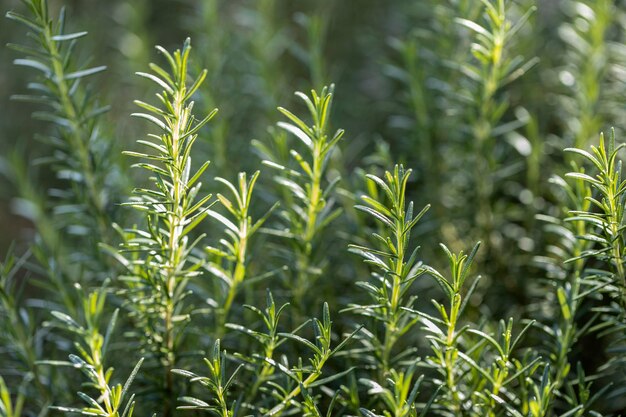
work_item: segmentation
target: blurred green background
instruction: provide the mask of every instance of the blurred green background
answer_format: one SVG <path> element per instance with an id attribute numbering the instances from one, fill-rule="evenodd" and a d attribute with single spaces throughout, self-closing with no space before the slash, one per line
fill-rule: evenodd
<path id="1" fill-rule="evenodd" d="M 568 163 L 561 150 L 568 146 L 595 143 L 601 131 L 616 127 L 619 140 L 624 122 L 624 82 L 626 71 L 626 53 L 623 46 L 626 9 L 620 1 L 522 0 L 510 2 L 509 17 L 514 23 L 534 7 L 538 8 L 505 46 L 506 59 L 528 62 L 514 81 L 500 84 L 492 99 L 503 110 L 497 120 L 482 120 L 476 99 L 480 93 L 469 65 L 477 60 L 470 51 L 474 35 L 457 20 L 461 17 L 480 19 L 481 2 L 454 0 L 379 1 L 373 0 L 210 0 L 50 1 L 53 11 L 66 5 L 70 31 L 88 30 L 90 35 L 80 41 L 79 55 L 109 69 L 92 80 L 103 102 L 112 105 L 103 125 L 119 150 L 131 148 L 143 134 L 144 124 L 130 118 L 133 99 L 151 97 L 152 86 L 133 75 L 157 58 L 154 43 L 170 49 L 181 45 L 186 36 L 192 37 L 194 69 L 209 68 L 209 79 L 197 103 L 203 110 L 216 106 L 221 112 L 193 159 L 212 159 L 211 174 L 232 177 L 236 171 L 260 166 L 249 141 L 268 138 L 268 128 L 280 119 L 276 106 L 293 106 L 295 90 L 307 91 L 332 82 L 337 84 L 333 124 L 348 131 L 340 155 L 334 156 L 333 171 L 343 173 L 347 211 L 363 185 L 357 167 L 373 172 L 399 161 L 416 170 L 410 192 L 418 207 L 430 202 L 433 207 L 420 231 L 424 257 L 434 264 L 442 263 L 436 244 L 442 240 L 454 249 L 469 248 L 477 239 L 485 242 L 481 257 L 485 289 L 507 296 L 494 304 L 494 310 L 525 304 L 534 275 L 533 257 L 549 244 L 534 215 L 558 212 L 557 199 L 547 180 L 552 174 L 565 172 Z M 27 242 L 33 235 L 10 168 L 18 161 L 28 165 L 28 176 L 44 190 L 53 180 L 46 167 L 37 167 L 36 160 L 51 150 L 35 140 L 36 132 L 46 131 L 45 124 L 30 118 L 37 106 L 9 100 L 11 95 L 22 93 L 35 74 L 11 64 L 17 54 L 6 48 L 0 48 L 0 171 L 0 249 L 4 251 L 11 241 Z M 0 25 L 1 44 L 23 40 L 24 29 L 5 19 Z M 484 123 L 492 123 L 486 147 L 475 146 Z M 18 1 L 1 0 L 0 10 L 21 9 Z M 341 225 L 346 229 L 361 227 L 347 216 Z"/>
<path id="2" fill-rule="evenodd" d="M 383 72 L 388 37 L 406 32 L 409 21 L 402 17 L 405 8 L 385 6 L 375 1 L 360 2 L 358 6 L 329 1 L 111 1 L 50 1 L 53 15 L 66 6 L 70 31 L 88 30 L 89 35 L 80 42 L 80 57 L 91 59 L 94 65 L 107 65 L 108 71 L 95 81 L 103 102 L 112 105 L 107 119 L 114 121 L 112 134 L 121 149 L 132 146 L 142 126 L 128 116 L 133 110 L 132 99 L 145 96 L 151 87 L 132 74 L 156 58 L 155 43 L 170 49 L 180 45 L 187 36 L 192 36 L 195 66 L 208 68 L 210 81 L 206 87 L 206 106 L 214 105 L 220 108 L 219 145 L 208 151 L 220 153 L 210 158 L 216 166 L 228 160 L 230 172 L 258 163 L 257 158 L 251 163 L 250 139 L 266 135 L 266 128 L 276 120 L 276 105 L 289 105 L 295 90 L 306 90 L 330 81 L 337 83 L 340 96 L 337 124 L 349 129 L 359 152 L 385 127 L 388 110 L 384 110 L 394 92 Z M 49 150 L 33 141 L 34 132 L 41 132 L 43 124 L 32 120 L 30 115 L 37 107 L 29 103 L 11 102 L 10 95 L 23 93 L 35 74 L 11 64 L 18 54 L 4 47 L 0 50 L 0 148 L 4 158 L 16 151 L 31 162 Z M 10 204 L 14 191 L 5 176 L 2 182 L 1 247 L 24 232 L 24 223 L 12 216 Z M 2 45 L 24 39 L 24 30 L 5 18 L 0 27 L 0 37 Z M 1 0 L 1 10 L 21 10 L 21 2 Z M 313 60 L 319 69 L 310 69 Z M 311 46 L 320 50 L 312 53 Z"/>

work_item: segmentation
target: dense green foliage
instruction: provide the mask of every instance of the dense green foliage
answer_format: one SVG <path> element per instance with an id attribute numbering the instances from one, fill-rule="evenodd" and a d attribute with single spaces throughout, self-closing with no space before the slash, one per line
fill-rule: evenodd
<path id="1" fill-rule="evenodd" d="M 621 162 L 626 76 L 626 7 L 617 1 L 433 0 L 386 2 L 244 0 L 72 2 L 66 10 L 54 0 L 26 0 L 10 5 L 0 33 L 12 39 L 1 55 L 0 87 L 10 84 L 11 101 L 0 124 L 1 225 L 6 254 L 0 263 L 0 417 L 78 414 L 109 417 L 210 415 L 224 417 L 262 416 L 459 417 L 618 416 L 626 411 L 626 183 Z M 154 40 L 169 47 L 147 48 Z"/>

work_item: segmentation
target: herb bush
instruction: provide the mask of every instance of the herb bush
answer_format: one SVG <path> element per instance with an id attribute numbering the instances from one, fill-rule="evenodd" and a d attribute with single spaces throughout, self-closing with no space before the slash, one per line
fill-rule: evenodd
<path id="1" fill-rule="evenodd" d="M 119 417 L 136 415 L 297 416 L 616 416 L 626 411 L 626 245 L 621 150 L 626 54 L 624 48 L 624 5 L 609 0 L 545 2 L 495 0 L 388 2 L 179 1 L 116 1 L 75 3 L 76 20 L 54 1 L 24 0 L 9 11 L 0 33 L 11 32 L 12 63 L 13 98 L 1 126 L 12 143 L 2 143 L 5 241 L 13 241 L 0 264 L 0 417 L 72 414 Z M 157 38 L 169 43 L 188 34 L 195 38 L 154 52 L 145 46 Z M 96 14 L 103 6 L 113 9 L 114 29 Z M 125 104 L 134 99 L 136 121 L 129 123 Z M 29 109 L 36 122 L 26 124 L 23 109 Z M 116 58 L 104 65 L 106 47 Z"/>

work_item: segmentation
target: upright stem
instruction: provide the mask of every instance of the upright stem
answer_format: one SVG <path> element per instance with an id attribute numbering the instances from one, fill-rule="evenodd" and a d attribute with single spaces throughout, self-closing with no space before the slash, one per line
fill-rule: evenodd
<path id="1" fill-rule="evenodd" d="M 492 201 L 492 187 L 490 178 L 496 168 L 495 164 L 492 134 L 493 124 L 491 119 L 494 109 L 494 96 L 498 88 L 498 84 L 503 44 L 503 35 L 499 29 L 494 35 L 494 49 L 492 53 L 492 60 L 487 78 L 484 82 L 478 118 L 474 126 L 474 133 L 476 137 L 476 167 L 477 197 L 480 208 L 477 212 L 476 222 L 482 228 L 481 232 L 485 239 L 489 239 L 493 226 L 493 217 L 491 205 Z"/>
<path id="2" fill-rule="evenodd" d="M 302 237 L 303 249 L 299 250 L 297 257 L 298 270 L 297 275 L 297 285 L 294 289 L 294 297 L 299 309 L 302 309 L 303 296 L 308 287 L 310 260 L 312 252 L 312 243 L 315 236 L 317 220 L 317 216 L 322 195 L 321 183 L 322 175 L 322 169 L 321 146 L 319 141 L 316 141 L 314 146 L 313 155 L 313 160 L 312 177 L 310 185 L 309 203 L 307 209 L 307 218 L 304 233 Z"/>
<path id="3" fill-rule="evenodd" d="M 574 147 L 581 149 L 587 148 L 590 139 L 602 128 L 602 124 L 609 120 L 602 120 L 601 114 L 598 110 L 598 104 L 604 94 L 603 83 L 609 60 L 607 49 L 608 40 L 606 34 L 611 28 L 614 19 L 618 14 L 612 14 L 613 0 L 596 0 L 598 1 L 585 3 L 591 6 L 592 19 L 586 22 L 587 30 L 576 35 L 589 45 L 586 49 L 585 55 L 578 67 L 580 72 L 576 78 L 576 88 L 573 94 L 579 108 L 578 113 L 571 116 L 579 121 L 579 128 L 574 131 Z"/>
<path id="4" fill-rule="evenodd" d="M 620 228 L 620 220 L 616 214 L 619 210 L 615 201 L 621 198 L 612 194 L 608 198 L 610 206 L 610 212 L 607 220 L 610 222 L 610 235 L 614 241 L 610 242 L 612 246 L 611 252 L 615 266 L 615 272 L 617 276 L 618 285 L 620 289 L 620 302 L 623 308 L 626 312 L 626 277 L 624 269 L 622 254 L 622 240 Z M 606 187 L 611 191 L 613 187 Z"/>
<path id="5" fill-rule="evenodd" d="M 227 319 L 234 300 L 238 292 L 239 286 L 246 276 L 246 255 L 248 240 L 249 228 L 248 215 L 248 211 L 247 207 L 244 207 L 239 227 L 239 244 L 235 268 L 232 277 L 232 283 L 228 290 L 228 292 L 224 305 L 220 314 L 220 321 L 218 330 L 218 337 L 222 336 L 224 332 Z"/>
<path id="6" fill-rule="evenodd" d="M 180 137 L 188 121 L 188 113 L 184 106 L 184 77 L 181 81 L 182 89 L 177 91 L 174 100 L 175 119 L 172 128 L 172 136 L 171 149 L 172 159 L 177 162 L 169 168 L 172 181 L 172 205 L 168 220 L 169 226 L 168 259 L 166 271 L 166 301 L 164 316 L 164 343 L 166 352 L 165 363 L 165 389 L 167 398 L 165 404 L 165 416 L 169 416 L 171 412 L 171 404 L 173 400 L 173 380 L 171 371 L 176 361 L 175 355 L 173 317 L 176 306 L 174 301 L 177 281 L 177 274 L 182 262 L 181 255 L 184 251 L 185 245 L 180 238 L 185 222 L 183 202 L 187 179 L 183 177 L 188 161 L 182 161 L 180 157 Z"/>
<path id="7" fill-rule="evenodd" d="M 196 201 L 196 196 L 200 189 L 200 183 L 194 185 L 206 168 L 208 163 L 191 175 L 191 148 L 201 128 L 211 120 L 217 109 L 198 121 L 192 113 L 193 101 L 189 99 L 199 89 L 207 74 L 206 69 L 187 87 L 188 60 L 191 46 L 188 38 L 182 47 L 171 54 L 161 46 L 156 47 L 165 57 L 171 68 L 170 73 L 156 64 L 149 65 L 155 74 L 136 73 L 157 83 L 163 89 L 156 95 L 164 105 L 164 109 L 136 100 L 137 105 L 150 113 L 135 113 L 134 116 L 150 120 L 161 129 L 161 135 L 147 135 L 155 141 L 137 141 L 153 148 L 153 153 L 125 152 L 129 155 L 143 159 L 156 160 L 156 164 L 137 164 L 154 174 L 155 190 L 138 189 L 139 197 L 130 204 L 147 214 L 149 243 L 141 242 L 137 244 L 147 252 L 144 257 L 129 262 L 133 267 L 132 274 L 144 282 L 146 290 L 139 294 L 141 301 L 132 306 L 142 320 L 146 320 L 146 338 L 143 347 L 152 351 L 154 358 L 160 361 L 162 376 L 158 380 L 164 417 L 170 417 L 173 413 L 175 398 L 175 389 L 172 370 L 178 361 L 177 344 L 185 326 L 178 323 L 190 320 L 184 301 L 187 282 L 198 274 L 207 258 L 190 254 L 190 245 L 199 244 L 202 236 L 192 244 L 188 243 L 190 233 L 208 214 L 206 205 L 211 195 Z M 134 234 L 141 236 L 141 231 Z"/>
<path id="8" fill-rule="evenodd" d="M 398 311 L 400 307 L 401 297 L 401 287 L 404 276 L 404 258 L 405 254 L 404 239 L 404 211 L 399 211 L 400 219 L 396 220 L 395 225 L 395 236 L 397 253 L 397 257 L 394 270 L 390 303 L 390 308 L 388 314 L 388 321 L 385 327 L 385 332 L 382 356 L 381 380 L 385 380 L 387 372 L 390 370 L 390 358 L 393 347 L 397 339 L 398 325 Z M 400 210 L 405 209 L 402 206 Z"/>
<path id="9" fill-rule="evenodd" d="M 448 389 L 452 396 L 453 410 L 455 416 L 460 416 L 461 408 L 461 400 L 458 391 L 457 382 L 455 377 L 456 363 L 458 354 L 455 344 L 456 327 L 458 319 L 458 315 L 462 301 L 460 293 L 456 292 L 451 300 L 450 313 L 447 325 L 446 343 L 444 356 L 446 373 L 446 384 Z"/>
<path id="10" fill-rule="evenodd" d="M 322 194 L 321 189 L 322 164 L 321 155 L 320 142 L 316 142 L 313 157 L 313 176 L 311 185 L 310 202 L 308 209 L 308 215 L 305 234 L 305 241 L 308 245 L 313 240 L 315 233 L 316 220 L 318 209 Z"/>
<path id="11" fill-rule="evenodd" d="M 87 194 L 93 207 L 95 210 L 97 226 L 101 237 L 107 236 L 108 224 L 104 217 L 105 209 L 94 175 L 94 167 L 89 153 L 88 140 L 85 136 L 83 125 L 78 112 L 69 92 L 69 88 L 66 81 L 63 60 L 53 39 L 53 35 L 50 26 L 46 24 L 44 32 L 45 42 L 49 49 L 54 75 L 54 82 L 58 89 L 59 97 L 64 111 L 70 124 L 70 132 L 69 136 L 71 148 L 75 150 L 81 167 L 81 173 L 84 177 Z"/>
<path id="12" fill-rule="evenodd" d="M 570 275 L 570 286 L 571 290 L 570 299 L 574 301 L 569 305 L 570 313 L 569 317 L 562 317 L 561 327 L 562 335 L 558 343 L 559 348 L 556 353 L 557 357 L 555 366 L 553 390 L 551 390 L 550 395 L 554 396 L 558 390 L 562 387 L 568 374 L 566 370 L 569 365 L 569 352 L 575 340 L 577 329 L 575 320 L 580 302 L 579 298 L 580 290 L 580 282 L 581 276 L 584 266 L 585 260 L 579 257 L 582 253 L 586 244 L 583 240 L 577 239 L 572 254 L 574 258 L 579 258 L 574 263 L 573 269 Z M 579 237 L 587 233 L 584 221 L 576 221 L 576 233 Z M 554 402 L 550 401 L 548 411 L 548 415 L 553 408 Z"/>

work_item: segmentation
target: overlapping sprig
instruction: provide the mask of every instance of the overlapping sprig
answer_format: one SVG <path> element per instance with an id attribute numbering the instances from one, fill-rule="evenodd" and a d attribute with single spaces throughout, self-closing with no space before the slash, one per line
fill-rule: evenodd
<path id="1" fill-rule="evenodd" d="M 340 351 L 360 329 L 354 331 L 335 346 L 332 346 L 332 325 L 328 304 L 324 304 L 322 318 L 308 321 L 290 332 L 278 332 L 279 317 L 287 305 L 277 308 L 272 295 L 268 292 L 266 309 L 262 311 L 252 306 L 246 306 L 261 318 L 267 331 L 253 330 L 241 325 L 229 324 L 229 328 L 243 333 L 253 338 L 260 345 L 262 353 L 248 355 L 237 352 L 232 356 L 241 362 L 230 374 L 226 372 L 227 355 L 225 351 L 221 351 L 219 338 L 215 343 L 209 358 L 204 360 L 209 370 L 209 376 L 204 376 L 182 369 L 175 369 L 174 373 L 189 378 L 191 382 L 198 382 L 209 390 L 209 400 L 188 396 L 182 397 L 183 409 L 193 409 L 206 410 L 219 417 L 231 417 L 247 411 L 268 417 L 300 413 L 305 416 L 322 417 L 319 407 L 319 396 L 313 392 L 352 372 L 354 368 L 347 368 L 340 372 L 326 376 L 324 369 L 327 362 Z M 290 365 L 288 354 L 277 358 L 276 351 L 279 346 L 288 342 L 298 344 L 305 348 L 308 364 L 300 356 L 294 365 Z M 310 323 L 315 337 L 312 341 L 297 333 Z M 252 378 L 249 384 L 244 383 L 243 369 L 250 371 Z M 237 395 L 229 391 L 229 387 L 237 385 Z M 332 410 L 334 398 L 329 406 L 328 414 Z"/>

